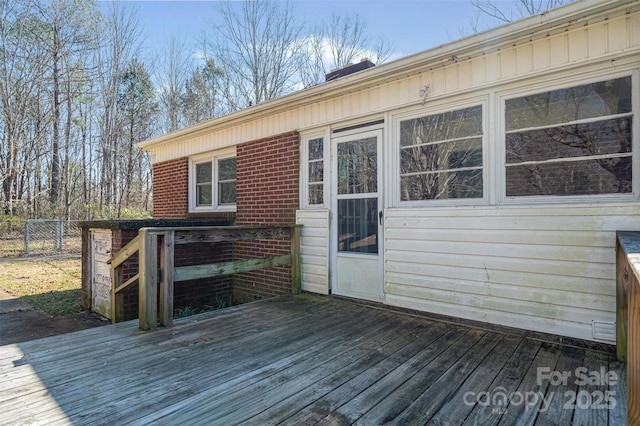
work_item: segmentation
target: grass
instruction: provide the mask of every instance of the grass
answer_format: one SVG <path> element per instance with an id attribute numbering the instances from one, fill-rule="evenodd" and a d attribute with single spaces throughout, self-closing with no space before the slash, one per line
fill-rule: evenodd
<path id="1" fill-rule="evenodd" d="M 37 308 L 54 316 L 75 314 L 84 311 L 81 302 L 81 259 L 76 258 L 72 259 L 57 259 L 18 261 L 7 261 L 0 264 L 0 288 L 15 296 L 19 297 Z"/>
<path id="2" fill-rule="evenodd" d="M 0 257 L 11 257 L 20 256 L 24 254 L 24 239 L 15 237 L 17 238 L 5 239 L 0 239 Z"/>
<path id="3" fill-rule="evenodd" d="M 215 306 L 205 305 L 201 308 L 184 307 L 177 309 L 174 315 L 174 319 L 182 318 L 210 311 L 222 309 L 227 307 L 227 303 L 217 298 L 217 305 Z"/>

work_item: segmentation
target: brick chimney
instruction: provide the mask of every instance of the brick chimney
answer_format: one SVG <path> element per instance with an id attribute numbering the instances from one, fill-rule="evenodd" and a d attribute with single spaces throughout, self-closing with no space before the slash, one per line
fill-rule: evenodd
<path id="1" fill-rule="evenodd" d="M 334 80 L 366 69 L 371 68 L 375 66 L 368 58 L 364 58 L 358 63 L 354 64 L 350 63 L 341 68 L 334 69 L 329 73 L 325 75 L 325 80 L 326 82 Z"/>

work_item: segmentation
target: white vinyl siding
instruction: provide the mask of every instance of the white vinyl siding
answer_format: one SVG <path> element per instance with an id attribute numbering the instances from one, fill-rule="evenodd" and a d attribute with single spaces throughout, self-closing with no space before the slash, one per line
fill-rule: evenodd
<path id="1" fill-rule="evenodd" d="M 296 223 L 302 225 L 301 232 L 301 261 L 302 283 L 302 290 L 316 293 L 325 294 L 329 294 L 329 269 L 328 265 L 329 253 L 329 211 L 325 209 L 320 210 L 298 210 L 296 213 Z"/>
<path id="2" fill-rule="evenodd" d="M 585 339 L 592 340 L 592 321 L 615 322 L 615 231 L 620 230 L 638 230 L 639 205 L 608 204 L 602 205 L 495 207 L 420 209 L 389 209 L 385 211 L 385 290 L 387 303 L 451 316 Z"/>

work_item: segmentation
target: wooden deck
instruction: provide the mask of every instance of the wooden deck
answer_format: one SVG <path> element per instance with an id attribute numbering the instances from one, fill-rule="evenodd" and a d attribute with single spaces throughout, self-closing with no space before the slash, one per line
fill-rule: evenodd
<path id="1" fill-rule="evenodd" d="M 568 347 L 416 317 L 333 298 L 304 295 L 267 300 L 176 321 L 175 327 L 149 332 L 137 331 L 137 321 L 118 324 L 24 343 L 0 347 L 0 424 L 106 424 L 224 425 L 239 424 L 360 424 L 513 425 L 517 424 L 564 425 L 625 425 L 626 397 L 626 370 L 612 355 Z M 559 379 L 559 372 L 570 372 L 565 382 L 539 378 L 539 371 L 548 371 L 553 379 Z M 601 386 L 601 371 L 614 380 Z M 591 379 L 579 384 L 582 375 Z"/>

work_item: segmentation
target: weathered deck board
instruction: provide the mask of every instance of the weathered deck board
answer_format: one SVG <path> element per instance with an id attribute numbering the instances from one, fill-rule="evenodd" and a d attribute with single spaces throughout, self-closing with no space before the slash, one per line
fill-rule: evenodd
<path id="1" fill-rule="evenodd" d="M 550 344 L 514 336 L 411 316 L 337 299 L 307 295 L 267 300 L 176 321 L 175 327 L 149 332 L 138 332 L 136 321 L 18 344 L 0 347 L 0 424 L 208 424 L 311 424 L 332 425 L 357 424 L 558 424 L 623 425 L 626 407 L 625 367 L 608 354 Z M 573 375 L 565 385 L 538 380 L 541 366 L 553 371 L 572 371 L 584 366 L 588 371 L 614 371 L 621 380 L 609 385 L 586 384 L 578 387 Z M 591 396 L 604 391 L 613 392 L 616 404 L 613 409 L 565 409 L 567 391 Z M 506 397 L 538 391 L 543 396 L 529 406 L 512 401 L 502 405 L 495 398 L 501 391 Z"/>
<path id="2" fill-rule="evenodd" d="M 538 415 L 538 421 L 543 422 L 549 425 L 555 425 L 570 424 L 573 416 L 573 410 L 567 410 L 563 409 L 567 401 L 566 393 L 577 392 L 578 386 L 574 379 L 568 378 L 551 387 L 550 391 L 546 393 L 544 401 Z M 553 371 L 567 372 L 565 371 L 575 372 L 576 368 L 583 367 L 585 351 L 577 348 L 563 347 L 558 361 Z"/>

